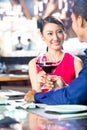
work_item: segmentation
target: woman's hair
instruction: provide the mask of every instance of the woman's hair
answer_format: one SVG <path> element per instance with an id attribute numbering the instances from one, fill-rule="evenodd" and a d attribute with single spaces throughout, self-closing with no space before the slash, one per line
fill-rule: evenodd
<path id="1" fill-rule="evenodd" d="M 38 23 L 38 28 L 40 28 L 40 31 L 42 34 L 43 30 L 43 29 L 46 23 L 53 23 L 58 25 L 61 26 L 61 27 L 64 31 L 64 26 L 62 21 L 58 18 L 58 19 L 52 16 L 49 16 L 44 19 L 39 20 Z"/>
<path id="2" fill-rule="evenodd" d="M 80 14 L 87 22 L 87 0 L 75 0 L 74 5 L 72 9 L 72 11 L 75 15 L 77 18 Z"/>

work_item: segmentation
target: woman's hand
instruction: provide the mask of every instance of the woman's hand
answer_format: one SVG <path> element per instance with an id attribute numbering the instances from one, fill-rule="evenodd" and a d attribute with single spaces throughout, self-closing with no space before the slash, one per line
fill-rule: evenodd
<path id="1" fill-rule="evenodd" d="M 34 90 L 30 90 L 32 91 L 29 91 L 25 94 L 24 99 L 25 101 L 30 102 L 34 102 L 34 94 L 37 92 Z"/>
<path id="2" fill-rule="evenodd" d="M 47 77 L 46 72 L 42 71 L 40 71 L 37 76 L 37 79 L 39 86 L 43 87 L 42 86 L 46 83 L 46 79 Z"/>

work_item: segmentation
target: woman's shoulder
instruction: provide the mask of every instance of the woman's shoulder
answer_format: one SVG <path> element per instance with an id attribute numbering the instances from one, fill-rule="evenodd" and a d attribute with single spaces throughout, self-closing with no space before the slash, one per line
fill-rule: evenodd
<path id="1" fill-rule="evenodd" d="M 64 55 L 70 57 L 75 57 L 75 55 L 73 55 L 73 54 L 69 52 L 65 52 Z"/>
<path id="2" fill-rule="evenodd" d="M 69 58 L 70 57 L 71 57 L 75 60 L 77 61 L 81 61 L 82 62 L 81 58 L 79 58 L 79 57 L 75 55 L 70 53 L 71 52 L 65 52 L 65 56 Z"/>
<path id="3" fill-rule="evenodd" d="M 83 63 L 82 59 L 77 56 L 73 56 L 76 58 L 74 58 L 75 60 L 74 61 L 78 64 L 84 65 L 83 64 Z"/>
<path id="4" fill-rule="evenodd" d="M 28 64 L 29 66 L 34 64 L 35 62 L 36 64 L 36 58 L 34 58 L 30 60 Z"/>
<path id="5" fill-rule="evenodd" d="M 80 65 L 78 64 L 83 65 L 83 63 L 82 59 L 75 55 L 67 52 L 65 54 L 66 59 L 68 59 L 68 62 L 70 58 L 70 61 L 74 61 L 74 63 Z"/>
<path id="6" fill-rule="evenodd" d="M 64 52 L 64 56 L 63 60 L 66 60 L 64 61 L 69 60 L 67 61 L 71 60 L 69 61 L 74 61 L 75 56 L 72 54 L 68 52 Z"/>

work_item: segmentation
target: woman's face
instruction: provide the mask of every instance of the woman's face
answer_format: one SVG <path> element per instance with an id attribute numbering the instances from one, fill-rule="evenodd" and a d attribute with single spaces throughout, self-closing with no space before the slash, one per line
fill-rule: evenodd
<path id="1" fill-rule="evenodd" d="M 58 25 L 53 23 L 46 23 L 44 26 L 42 36 L 43 40 L 46 42 L 49 49 L 51 48 L 52 49 L 57 50 L 61 49 L 62 45 L 64 41 L 64 32 L 61 26 Z"/>

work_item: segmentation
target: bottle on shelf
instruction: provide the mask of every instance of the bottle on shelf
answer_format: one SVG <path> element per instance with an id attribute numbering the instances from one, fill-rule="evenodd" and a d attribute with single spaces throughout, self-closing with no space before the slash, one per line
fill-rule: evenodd
<path id="1" fill-rule="evenodd" d="M 28 43 L 27 50 L 31 50 L 32 48 L 32 42 L 30 38 L 27 39 Z"/>
<path id="2" fill-rule="evenodd" d="M 18 36 L 18 44 L 16 44 L 15 49 L 16 50 L 22 50 L 23 48 L 23 44 L 21 42 L 21 36 Z"/>

